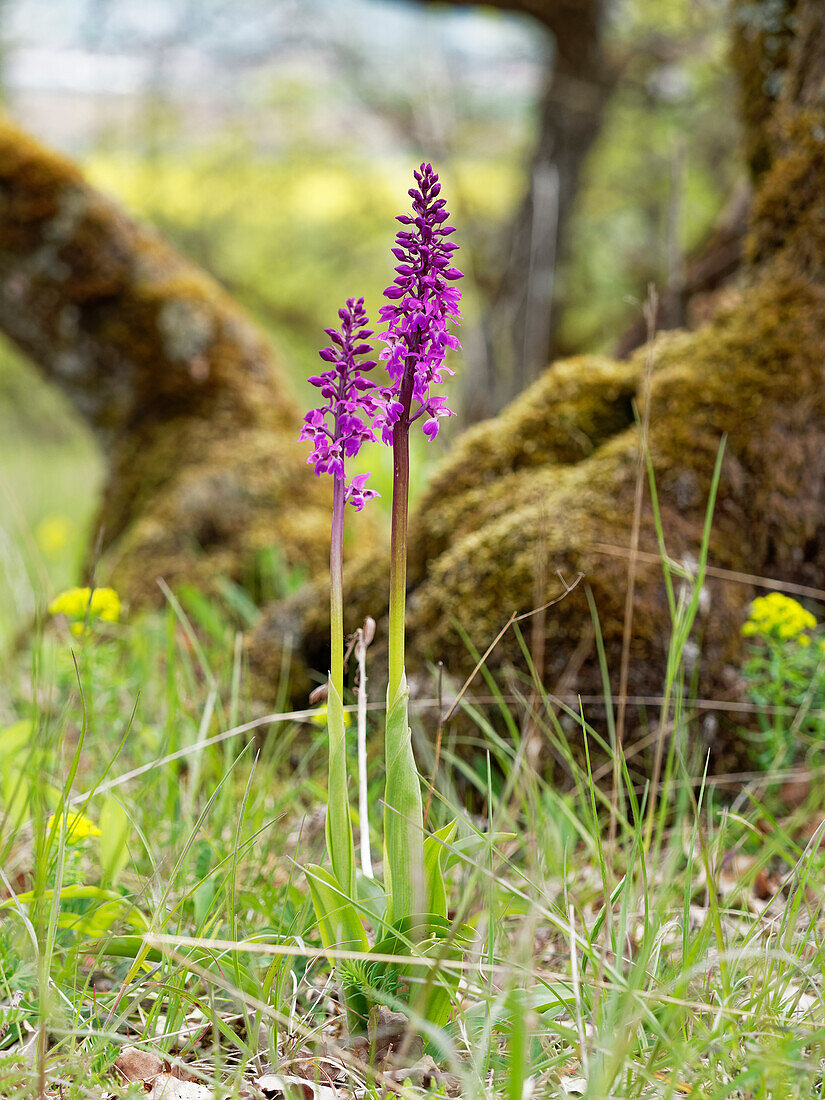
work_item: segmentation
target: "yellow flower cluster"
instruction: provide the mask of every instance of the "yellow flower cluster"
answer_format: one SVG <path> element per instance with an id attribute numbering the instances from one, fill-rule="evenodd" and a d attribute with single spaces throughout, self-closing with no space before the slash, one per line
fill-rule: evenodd
<path id="1" fill-rule="evenodd" d="M 89 819 L 79 812 L 67 814 L 66 844 L 78 844 L 91 837 L 98 837 L 102 835 L 101 830 Z M 54 833 L 60 826 L 62 818 L 54 813 L 48 820 L 48 828 L 50 833 Z"/>
<path id="2" fill-rule="evenodd" d="M 783 594 L 774 592 L 766 596 L 756 598 L 751 604 L 748 621 L 742 626 L 742 634 L 749 637 L 754 636 L 772 637 L 783 641 L 794 640 L 800 645 L 805 646 L 810 644 L 810 639 L 805 631 L 814 629 L 817 624 L 815 617 L 797 601 Z"/>
<path id="3" fill-rule="evenodd" d="M 49 612 L 53 615 L 63 614 L 71 621 L 70 628 L 75 635 L 82 634 L 85 622 L 96 620 L 107 622 L 118 622 L 121 614 L 121 602 L 116 592 L 110 588 L 74 587 L 59 594 L 49 605 Z"/>

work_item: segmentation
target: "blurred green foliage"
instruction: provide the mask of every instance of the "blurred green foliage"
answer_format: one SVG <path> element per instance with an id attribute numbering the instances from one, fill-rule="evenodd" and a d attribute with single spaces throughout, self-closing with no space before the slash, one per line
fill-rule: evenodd
<path id="1" fill-rule="evenodd" d="M 305 379 L 314 369 L 322 331 L 347 296 L 364 293 L 370 315 L 376 316 L 382 290 L 391 277 L 393 218 L 404 207 L 410 167 L 420 156 L 397 94 L 340 88 L 341 102 L 371 111 L 393 135 L 379 157 L 362 152 L 347 134 L 317 124 L 334 87 L 289 73 L 269 77 L 262 94 L 277 118 L 278 142 L 218 118 L 210 131 L 194 135 L 182 109 L 160 91 L 147 98 L 138 128 L 106 135 L 82 163 L 93 182 L 150 223 L 221 281 L 271 335 L 302 404 L 309 394 Z M 738 172 L 735 94 L 726 56 L 727 40 L 724 0 L 617 0 L 610 10 L 609 50 L 621 72 L 600 136 L 587 165 L 557 282 L 562 322 L 558 342 L 569 350 L 608 348 L 636 316 L 648 280 L 663 288 L 677 276 L 682 256 L 704 237 L 729 194 Z M 75 581 L 101 479 L 101 462 L 91 438 L 61 396 L 45 386 L 5 345 L 0 345 L 0 643 L 55 591 Z M 462 249 L 466 319 L 462 338 L 469 347 L 486 305 L 506 241 L 507 227 L 522 194 L 530 151 L 530 125 L 494 98 L 488 114 L 458 104 L 437 158 Z M 447 423 L 435 445 L 418 447 L 413 497 L 424 486 L 428 469 L 460 430 L 460 417 Z M 391 454 L 382 447 L 369 447 L 358 460 L 389 505 Z M 56 551 L 54 534 L 60 524 L 71 534 Z M 446 85 L 436 105 L 440 111 L 451 93 Z M 50 552 L 39 546 L 37 532 L 45 533 Z"/>
<path id="2" fill-rule="evenodd" d="M 741 175 L 737 90 L 728 59 L 727 4 L 722 0 L 619 0 L 612 9 L 611 34 L 616 62 L 622 66 L 615 93 L 610 99 L 601 135 L 590 157 L 569 233 L 568 258 L 558 276 L 559 296 L 563 309 L 560 345 L 576 350 L 609 349 L 636 315 L 649 281 L 662 290 L 679 278 L 683 258 L 704 239 Z"/>
<path id="3" fill-rule="evenodd" d="M 186 155 L 146 159 L 128 151 L 99 153 L 87 160 L 85 168 L 94 184 L 119 197 L 129 209 L 148 219 L 197 262 L 217 277 L 276 339 L 285 366 L 298 389 L 317 368 L 316 350 L 324 342 L 323 327 L 333 324 L 346 297 L 362 295 L 375 322 L 383 289 L 393 276 L 392 237 L 397 226 L 393 218 L 409 204 L 406 193 L 411 181 L 410 161 L 401 157 L 370 163 L 341 151 L 330 150 L 325 156 L 296 149 L 282 160 L 266 159 L 241 140 L 228 138 Z M 469 220 L 499 224 L 506 216 L 520 183 L 514 166 L 500 159 L 477 159 L 451 165 L 443 174 L 445 192 L 458 197 L 451 207 L 463 207 L 454 219 L 464 225 Z M 464 288 L 467 323 L 477 320 L 480 305 L 470 280 Z M 455 239 L 467 247 L 466 228 Z"/>
<path id="4" fill-rule="evenodd" d="M 89 541 L 89 527 L 96 504 L 102 476 L 102 462 L 92 437 L 60 392 L 47 385 L 5 341 L 0 341 L 0 582 L 0 649 L 36 614 L 43 614 L 51 594 L 69 585 L 76 578 Z"/>

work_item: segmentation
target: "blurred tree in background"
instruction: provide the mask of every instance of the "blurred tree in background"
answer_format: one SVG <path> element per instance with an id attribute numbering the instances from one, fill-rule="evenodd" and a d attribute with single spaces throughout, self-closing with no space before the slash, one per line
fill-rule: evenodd
<path id="1" fill-rule="evenodd" d="M 666 6 L 648 0 L 500 0 L 488 8 L 465 0 L 451 4 L 360 3 L 165 0 L 147 7 L 127 0 L 85 0 L 50 33 L 80 70 L 93 58 L 82 94 L 31 88 L 15 93 L 12 103 L 25 125 L 69 153 L 81 154 L 94 182 L 113 190 L 242 298 L 292 355 L 297 379 L 305 374 L 318 326 L 353 284 L 377 285 L 390 268 L 383 232 L 409 161 L 425 156 L 439 161 L 457 196 L 464 248 L 472 250 L 470 366 L 487 380 L 493 409 L 520 389 L 546 362 L 552 332 L 555 352 L 602 345 L 635 316 L 625 297 L 642 294 L 647 281 L 673 285 L 687 251 L 701 241 L 730 192 L 736 172 L 736 125 L 725 47 L 723 0 L 676 0 Z M 46 62 L 30 21 L 24 24 L 31 67 Z M 105 95 L 111 60 L 120 60 L 116 94 Z M 34 0 L 8 0 L 12 17 L 34 9 Z"/>
<path id="2" fill-rule="evenodd" d="M 603 49 L 607 0 L 495 0 L 494 7 L 526 14 L 536 20 L 536 35 L 545 38 L 546 72 L 537 109 L 538 132 L 529 165 L 526 191 L 498 255 L 485 265 L 482 281 L 487 306 L 482 323 L 483 338 L 472 345 L 473 363 L 465 383 L 465 413 L 471 420 L 494 414 L 536 378 L 548 362 L 556 318 L 555 283 L 561 245 L 566 241 L 567 223 L 577 195 L 584 162 L 600 130 L 605 106 L 619 71 Z"/>
<path id="3" fill-rule="evenodd" d="M 524 639 L 502 628 L 508 611 L 545 608 L 564 591 L 558 578 L 588 578 L 531 630 L 531 667 L 552 693 L 599 699 L 609 672 L 625 671 L 609 694 L 627 697 L 631 724 L 640 732 L 633 755 L 652 741 L 656 749 L 638 765 L 656 783 L 669 737 L 668 712 L 654 726 L 647 708 L 670 678 L 709 707 L 721 699 L 720 714 L 696 724 L 679 752 L 695 753 L 696 775 L 710 750 L 710 770 L 739 772 L 751 749 L 721 713 L 741 697 L 742 627 L 755 591 L 774 586 L 819 599 L 825 574 L 825 391 L 822 367 L 825 312 L 825 9 L 820 0 L 736 0 L 730 11 L 731 52 L 753 196 L 742 260 L 742 277 L 724 291 L 695 330 L 666 333 L 625 361 L 588 353 L 557 361 L 500 415 L 461 434 L 410 518 L 407 583 L 408 670 L 427 693 L 436 661 L 459 686 L 492 640 L 484 665 L 516 694 L 526 688 Z M 252 661 L 264 684 L 273 681 L 283 640 L 289 639 L 294 681 L 323 666 L 328 622 L 317 585 L 266 612 L 251 641 Z M 386 631 L 387 578 L 384 557 L 369 549 L 344 574 L 352 625 L 371 615 L 377 623 L 374 669 Z M 566 731 L 583 751 L 575 708 Z M 645 458 L 656 483 L 645 493 Z M 609 702 L 603 730 L 613 736 Z"/>
<path id="4" fill-rule="evenodd" d="M 386 239 L 413 160 L 436 159 L 453 196 L 466 264 L 466 373 L 484 397 L 474 414 L 494 408 L 540 365 L 552 335 L 553 349 L 604 348 L 634 321 L 646 282 L 677 286 L 689 251 L 706 236 L 737 177 L 735 113 L 732 109 L 722 0 L 675 0 L 665 8 L 651 0 L 615 0 L 610 4 L 507 4 L 508 12 L 471 4 L 335 3 L 330 0 L 152 0 L 6 0 L 1 10 L 8 106 L 31 130 L 79 159 L 90 179 L 144 217 L 231 291 L 274 338 L 296 389 L 314 364 L 317 335 L 344 296 L 365 290 L 373 313 L 391 266 Z M 45 563 L 33 537 L 11 539 L 14 551 L 31 546 L 8 575 L 28 573 L 33 589 L 67 580 L 75 571 L 101 474 L 95 446 L 69 407 L 9 353 L 4 353 L 0 381 L 0 418 L 12 443 L 4 469 L 4 528 L 32 530 L 56 511 L 69 511 L 74 533 L 59 561 Z M 548 220 L 543 206 L 536 245 L 536 194 L 560 167 L 559 132 L 568 125 L 577 155 L 568 162 L 565 207 Z M 570 35 L 546 13 L 591 13 L 581 33 Z M 518 322 L 530 294 L 538 294 L 526 347 Z M 528 237 L 539 264 L 532 268 L 521 259 Z M 33 473 L 43 460 L 51 476 Z M 598 94 L 585 88 L 594 72 Z"/>

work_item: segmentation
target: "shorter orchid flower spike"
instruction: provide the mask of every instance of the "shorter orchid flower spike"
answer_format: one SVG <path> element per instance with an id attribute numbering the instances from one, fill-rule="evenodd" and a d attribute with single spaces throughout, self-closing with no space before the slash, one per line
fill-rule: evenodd
<path id="1" fill-rule="evenodd" d="M 461 272 L 452 265 L 452 256 L 459 246 L 445 239 L 455 228 L 446 224 L 449 218 L 438 177 L 430 164 L 422 164 L 414 174 L 417 187 L 409 189 L 413 215 L 399 215 L 397 219 L 404 227 L 397 234 L 393 254 L 399 261 L 394 282 L 383 291 L 388 303 L 380 309 L 380 320 L 388 326 L 380 338 L 387 346 L 378 357 L 386 362 L 391 385 L 383 390 L 384 409 L 375 420 L 375 427 L 381 430 L 384 444 L 391 445 L 394 425 L 404 417 L 411 423 L 421 418 L 425 435 L 431 440 L 437 435 L 440 417 L 453 415 L 445 397 L 430 394 L 430 385 L 442 383 L 444 375 L 455 373 L 445 365 L 446 348 L 460 349 L 461 344 L 446 328 L 450 320 L 460 321 L 460 289 L 449 284 L 463 277 Z"/>
<path id="2" fill-rule="evenodd" d="M 377 365 L 374 360 L 361 358 L 372 353 L 372 345 L 366 341 L 373 335 L 365 309 L 363 298 L 350 298 L 339 312 L 340 329 L 325 329 L 331 344 L 319 351 L 320 358 L 330 366 L 319 374 L 310 377 L 309 381 L 320 390 L 327 403 L 306 413 L 299 440 L 311 440 L 313 448 L 307 461 L 314 464 L 316 476 L 329 472 L 334 478 L 345 480 L 345 460 L 357 455 L 364 441 L 376 441 L 370 423 L 381 408 L 380 396 L 374 381 L 364 375 Z M 365 487 L 369 474 L 356 475 L 346 489 L 345 498 L 359 511 L 367 501 L 381 495 L 376 491 Z"/>

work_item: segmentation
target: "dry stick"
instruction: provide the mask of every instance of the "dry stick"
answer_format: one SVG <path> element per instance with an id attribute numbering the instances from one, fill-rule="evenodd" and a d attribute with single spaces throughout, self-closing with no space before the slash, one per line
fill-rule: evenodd
<path id="1" fill-rule="evenodd" d="M 616 732 L 616 742 L 614 748 L 613 788 L 611 794 L 611 808 L 609 832 L 609 843 L 615 842 L 617 823 L 617 807 L 620 778 L 619 758 L 622 751 L 625 731 L 627 697 L 636 577 L 644 487 L 645 459 L 648 444 L 650 383 L 654 364 L 654 342 L 658 304 L 658 296 L 654 284 L 648 286 L 648 296 L 643 308 L 647 331 L 647 340 L 645 366 L 642 382 L 641 397 L 641 417 L 639 425 L 639 444 L 632 524 L 623 630 Z"/>
<path id="2" fill-rule="evenodd" d="M 715 710 L 732 712 L 775 714 L 795 714 L 799 708 L 793 705 L 758 704 L 747 701 L 702 698 L 694 700 L 689 704 L 692 711 L 711 711 Z M 605 705 L 604 695 L 590 695 L 570 692 L 566 694 L 548 694 L 548 698 L 575 705 L 580 701 L 586 704 Z M 664 695 L 628 695 L 627 700 L 631 706 L 662 706 L 665 700 Z M 497 701 L 495 696 L 473 696 L 473 701 L 479 703 Z M 807 712 L 810 717 L 825 718 L 825 710 L 818 709 Z M 423 700 L 415 704 L 420 707 L 436 705 L 434 700 Z M 506 695 L 501 697 L 508 701 L 519 701 L 520 696 Z"/>
<path id="3" fill-rule="evenodd" d="M 751 585 L 755 587 L 779 591 L 825 601 L 825 590 L 762 576 L 706 565 L 705 574 L 724 581 Z M 600 543 L 590 544 L 590 549 L 596 552 L 622 557 L 629 557 L 629 552 L 627 548 Z M 660 555 L 639 550 L 636 554 L 637 560 L 649 563 L 660 563 L 662 559 Z M 679 569 L 678 563 L 672 561 L 668 563 L 673 568 Z"/>
<path id="4" fill-rule="evenodd" d="M 262 726 L 288 721 L 313 721 L 324 709 L 313 707 L 293 711 L 269 714 L 242 724 L 153 760 L 101 784 L 92 791 L 82 792 L 69 798 L 69 806 L 81 804 L 93 794 L 100 794 L 123 785 L 145 773 L 241 734 L 254 731 Z M 692 710 L 740 711 L 744 713 L 795 714 L 798 708 L 789 705 L 781 706 L 722 700 L 700 699 L 692 703 Z M 547 694 L 548 701 L 557 704 L 605 705 L 603 695 Z M 665 698 L 661 696 L 628 696 L 628 704 L 646 706 L 661 705 Z M 429 698 L 415 701 L 415 709 L 442 707 L 440 700 Z M 625 754 L 628 759 L 649 743 L 650 737 L 642 740 Z M 726 778 L 732 781 L 738 777 L 749 779 L 763 773 L 728 773 Z M 472 696 L 474 703 L 492 703 L 498 700 L 493 696 Z M 385 710 L 385 703 L 367 703 L 367 710 Z M 514 695 L 498 696 L 508 702 L 520 702 L 522 697 Z M 809 710 L 809 716 L 825 718 L 825 710 Z M 602 769 L 594 772 L 594 780 L 607 773 Z M 350 714 L 355 708 L 349 704 L 343 709 Z M 445 725 L 452 713 L 452 709 L 442 720 Z M 714 777 L 708 776 L 708 782 L 714 782 Z"/>
<path id="5" fill-rule="evenodd" d="M 357 686 L 357 738 L 359 793 L 359 816 L 361 861 L 363 874 L 371 880 L 374 876 L 370 846 L 366 735 L 367 703 L 366 651 L 375 636 L 375 620 L 368 616 L 363 626 L 357 630 L 354 651 L 358 665 Z"/>
<path id="6" fill-rule="evenodd" d="M 98 786 L 92 791 L 86 791 L 73 796 L 69 800 L 69 805 L 73 806 L 85 801 L 93 794 L 99 794 L 114 789 L 147 772 L 244 733 L 253 731 L 262 726 L 284 721 L 310 721 L 324 709 L 314 707 L 293 711 L 266 715 L 242 724 L 200 741 L 195 742 L 178 750 L 137 767 Z"/>
<path id="7" fill-rule="evenodd" d="M 568 902 L 568 921 L 570 933 L 570 941 L 571 982 L 573 991 L 575 1007 L 575 1021 L 579 1044 L 579 1057 L 582 1069 L 586 1078 L 588 1074 L 588 1054 L 586 1044 L 586 1036 L 581 1004 L 580 984 L 576 940 L 575 918 L 572 902 Z"/>
<path id="8" fill-rule="evenodd" d="M 564 587 L 564 592 L 550 601 L 530 611 L 521 613 L 513 612 L 477 663 L 454 700 L 448 712 L 440 718 L 438 728 L 435 764 L 430 785 L 427 805 L 423 820 L 426 825 L 431 805 L 444 728 L 456 709 L 474 679 L 498 643 L 513 624 L 524 620 L 532 616 L 541 614 L 564 599 L 583 579 L 584 573 L 578 573 L 572 584 L 568 585 L 561 573 L 558 569 L 556 573 Z M 441 682 L 439 679 L 439 697 L 440 695 Z"/>

